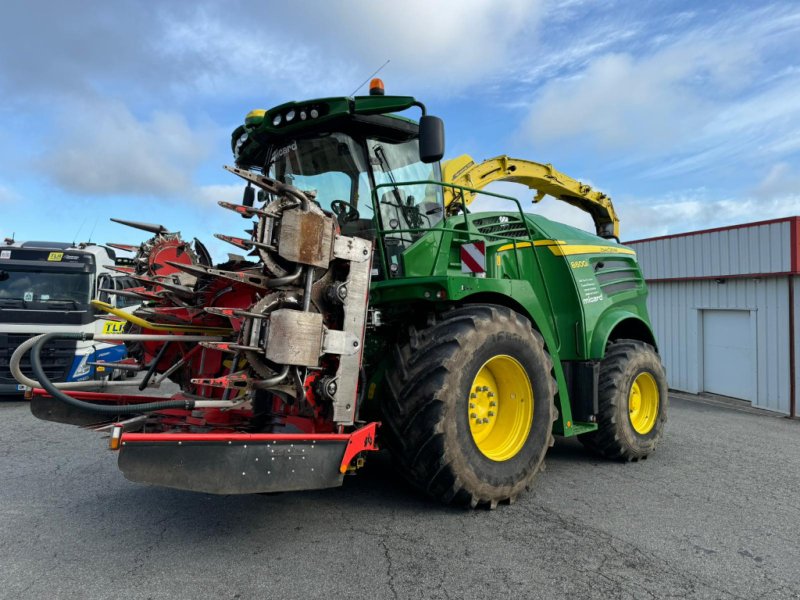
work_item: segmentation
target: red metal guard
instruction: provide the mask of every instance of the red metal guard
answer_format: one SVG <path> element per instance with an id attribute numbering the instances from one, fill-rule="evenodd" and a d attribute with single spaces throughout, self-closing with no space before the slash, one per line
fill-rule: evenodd
<path id="1" fill-rule="evenodd" d="M 267 443 L 272 441 L 287 442 L 303 442 L 346 441 L 347 445 L 339 469 L 341 473 L 345 473 L 353 458 L 362 451 L 374 451 L 379 450 L 375 442 L 378 422 L 372 422 L 351 433 L 335 434 L 276 434 L 220 433 L 122 433 L 121 440 L 121 446 L 139 443 L 168 442 L 168 443 L 199 442 L 225 444 L 232 443 Z"/>

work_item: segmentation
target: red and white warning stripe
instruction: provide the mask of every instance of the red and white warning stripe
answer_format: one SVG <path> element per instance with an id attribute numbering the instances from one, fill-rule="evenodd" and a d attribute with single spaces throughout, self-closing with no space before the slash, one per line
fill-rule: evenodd
<path id="1" fill-rule="evenodd" d="M 460 249 L 461 269 L 462 273 L 485 273 L 485 242 L 478 242 L 468 243 L 461 245 Z"/>

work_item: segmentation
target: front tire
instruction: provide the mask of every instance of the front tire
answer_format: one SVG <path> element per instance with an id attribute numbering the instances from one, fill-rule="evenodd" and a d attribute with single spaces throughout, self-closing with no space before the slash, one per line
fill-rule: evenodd
<path id="1" fill-rule="evenodd" d="M 609 345 L 600 367 L 598 430 L 578 438 L 589 449 L 608 458 L 629 461 L 634 461 L 645 458 L 654 451 L 662 436 L 667 419 L 668 391 L 665 372 L 659 356 L 651 345 L 636 340 L 618 340 Z"/>
<path id="2" fill-rule="evenodd" d="M 551 373 L 552 363 L 540 336 L 522 316 L 503 306 L 472 305 L 447 312 L 423 331 L 412 330 L 408 341 L 396 348 L 393 363 L 387 374 L 387 383 L 382 406 L 387 444 L 403 474 L 415 487 L 446 503 L 475 506 L 487 505 L 493 509 L 500 501 L 512 501 L 531 484 L 542 467 L 544 456 L 553 439 L 551 432 L 556 413 L 554 405 L 556 386 Z"/>

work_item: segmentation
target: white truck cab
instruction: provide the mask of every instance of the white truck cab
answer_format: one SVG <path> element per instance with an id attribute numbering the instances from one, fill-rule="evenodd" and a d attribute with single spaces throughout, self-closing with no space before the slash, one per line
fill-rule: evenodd
<path id="1" fill-rule="evenodd" d="M 125 322 L 109 320 L 91 306 L 91 299 L 98 298 L 125 310 L 134 310 L 138 305 L 137 301 L 100 290 L 120 290 L 137 286 L 133 278 L 111 271 L 107 267 L 121 264 L 113 249 L 89 243 L 74 244 L 54 242 L 15 242 L 7 239 L 0 247 L 0 395 L 22 393 L 25 388 L 16 382 L 9 370 L 9 360 L 15 349 L 25 340 L 35 335 L 52 332 L 73 332 L 114 333 L 121 332 Z M 126 357 L 126 345 L 87 341 L 80 342 L 57 340 L 45 347 L 42 358 L 45 371 L 53 382 L 82 381 L 110 377 L 114 370 L 88 364 L 95 362 L 115 362 Z M 31 374 L 27 355 L 22 362 L 23 373 Z"/>

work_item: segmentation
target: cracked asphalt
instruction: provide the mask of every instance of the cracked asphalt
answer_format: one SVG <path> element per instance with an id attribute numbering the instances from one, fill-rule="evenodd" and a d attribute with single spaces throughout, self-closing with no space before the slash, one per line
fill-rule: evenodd
<path id="1" fill-rule="evenodd" d="M 99 434 L 34 419 L 23 402 L 0 402 L 0 598 L 364 598 L 558 598 L 800 598 L 800 422 L 673 398 L 665 441 L 650 459 L 637 464 L 617 464 L 589 457 L 575 440 L 557 440 L 534 491 L 497 511 L 449 509 L 416 495 L 393 474 L 386 456 L 378 455 L 341 489 L 317 492 L 221 497 L 142 486 L 125 481 Z"/>

